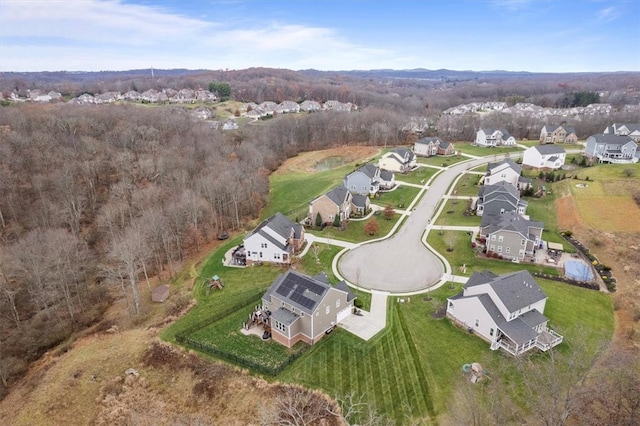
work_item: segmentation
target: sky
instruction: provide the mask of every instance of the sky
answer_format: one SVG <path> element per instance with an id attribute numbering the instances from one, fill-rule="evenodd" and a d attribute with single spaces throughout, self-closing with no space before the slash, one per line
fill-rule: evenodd
<path id="1" fill-rule="evenodd" d="M 640 71 L 640 0 L 253 0 L 0 0 L 0 71 L 94 71 L 144 69 L 243 69 L 254 67 L 331 70 L 412 69 L 417 68 L 485 71 L 496 70 L 546 72 Z"/>

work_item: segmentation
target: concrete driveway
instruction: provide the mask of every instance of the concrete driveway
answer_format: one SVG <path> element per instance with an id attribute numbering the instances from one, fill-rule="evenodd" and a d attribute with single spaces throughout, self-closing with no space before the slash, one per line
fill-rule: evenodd
<path id="1" fill-rule="evenodd" d="M 349 251 L 341 257 L 338 263 L 338 271 L 347 281 L 362 288 L 400 294 L 424 290 L 439 282 L 445 271 L 444 265 L 438 257 L 426 248 L 422 241 L 422 236 L 439 203 L 457 176 L 466 170 L 486 163 L 503 159 L 504 155 L 473 159 L 450 167 L 435 177 L 428 190 L 396 234 L 390 238 L 377 242 L 363 244 Z M 518 156 L 512 154 L 512 158 Z"/>

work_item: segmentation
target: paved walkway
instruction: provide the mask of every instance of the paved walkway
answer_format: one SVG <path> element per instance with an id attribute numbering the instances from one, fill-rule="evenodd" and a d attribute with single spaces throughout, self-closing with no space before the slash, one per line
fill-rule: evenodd
<path id="1" fill-rule="evenodd" d="M 384 292 L 372 291 L 371 308 L 370 312 L 360 310 L 360 315 L 351 315 L 343 320 L 339 325 L 346 330 L 365 340 L 369 340 L 386 327 L 386 316 L 388 293 Z"/>

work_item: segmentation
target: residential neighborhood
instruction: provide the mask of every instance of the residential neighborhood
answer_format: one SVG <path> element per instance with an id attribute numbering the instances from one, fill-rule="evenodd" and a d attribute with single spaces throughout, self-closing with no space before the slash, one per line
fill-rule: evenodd
<path id="1" fill-rule="evenodd" d="M 558 145 L 546 144 L 533 146 L 524 151 L 522 161 L 522 166 L 532 169 L 539 170 L 557 170 L 561 168 L 565 165 L 566 157 L 566 152 L 564 148 Z"/>

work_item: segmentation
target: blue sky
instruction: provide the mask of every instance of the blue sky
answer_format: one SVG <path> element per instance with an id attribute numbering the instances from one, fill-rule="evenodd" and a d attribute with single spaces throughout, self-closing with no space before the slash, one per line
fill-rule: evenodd
<path id="1" fill-rule="evenodd" d="M 0 71 L 90 71 L 147 68 L 238 69 L 261 67 L 300 69 L 313 68 L 323 70 L 442 68 L 458 70 L 498 70 L 547 72 L 640 71 L 640 0 L 345 0 L 53 0 L 0 0 Z"/>

